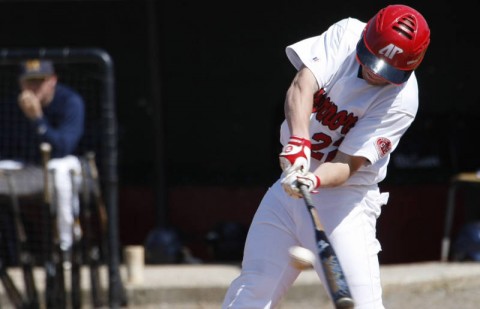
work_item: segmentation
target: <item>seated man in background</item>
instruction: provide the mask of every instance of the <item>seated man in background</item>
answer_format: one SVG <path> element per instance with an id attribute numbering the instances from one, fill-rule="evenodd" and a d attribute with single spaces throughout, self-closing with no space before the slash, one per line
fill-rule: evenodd
<path id="1" fill-rule="evenodd" d="M 79 160 L 74 154 L 84 132 L 85 106 L 83 98 L 74 90 L 59 82 L 52 62 L 48 60 L 33 59 L 22 63 L 19 81 L 20 92 L 17 99 L 18 106 L 16 111 L 12 112 L 14 118 L 16 128 L 7 128 L 10 132 L 3 132 L 2 141 L 3 147 L 0 151 L 0 165 L 3 159 L 12 162 L 20 162 L 21 164 L 38 166 L 41 159 L 39 148 L 40 144 L 44 142 L 51 144 L 51 158 L 48 163 L 49 170 L 54 170 L 54 184 L 56 193 L 58 228 L 60 235 L 60 245 L 67 258 L 73 242 L 72 230 L 73 222 L 72 206 L 78 206 L 78 196 L 72 196 L 72 180 L 70 174 L 71 169 L 75 172 L 74 182 L 79 186 L 81 178 L 81 165 Z M 17 186 L 22 186 L 17 180 Z"/>

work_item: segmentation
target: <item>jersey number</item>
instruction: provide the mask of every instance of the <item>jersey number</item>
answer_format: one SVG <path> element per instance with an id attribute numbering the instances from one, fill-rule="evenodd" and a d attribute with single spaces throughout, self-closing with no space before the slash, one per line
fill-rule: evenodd
<path id="1" fill-rule="evenodd" d="M 336 154 L 340 145 L 345 137 L 342 137 L 338 140 L 334 142 L 330 136 L 323 133 L 315 133 L 311 138 L 319 143 L 312 143 L 311 150 L 312 148 L 312 152 L 311 156 L 319 161 L 320 161 L 327 155 L 324 162 L 328 162 L 332 161 Z M 332 145 L 337 147 L 333 150 L 326 153 L 322 151 Z"/>

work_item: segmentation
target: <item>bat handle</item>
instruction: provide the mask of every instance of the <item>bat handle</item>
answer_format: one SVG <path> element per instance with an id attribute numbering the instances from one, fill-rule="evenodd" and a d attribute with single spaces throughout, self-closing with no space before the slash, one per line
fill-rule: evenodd
<path id="1" fill-rule="evenodd" d="M 307 208 L 311 215 L 314 225 L 317 230 L 323 230 L 323 226 L 321 222 L 317 212 L 312 201 L 310 193 L 308 190 L 307 185 L 303 184 L 299 184 L 298 187 L 302 195 L 305 200 Z"/>
<path id="2" fill-rule="evenodd" d="M 42 156 L 42 162 L 44 165 L 47 164 L 50 158 L 51 150 L 51 146 L 50 144 L 46 142 L 42 142 L 40 145 L 40 149 Z"/>
<path id="3" fill-rule="evenodd" d="M 92 176 L 93 179 L 98 179 L 98 172 L 95 160 L 96 160 L 95 155 L 96 154 L 92 151 L 91 151 L 87 153 L 86 156 L 88 160 L 89 166 L 90 164 L 90 169 Z"/>
<path id="4" fill-rule="evenodd" d="M 40 144 L 40 149 L 42 157 L 42 162 L 44 181 L 44 199 L 45 203 L 49 204 L 50 202 L 49 184 L 48 167 L 48 163 L 50 159 L 51 155 L 51 145 L 48 143 L 44 142 Z"/>

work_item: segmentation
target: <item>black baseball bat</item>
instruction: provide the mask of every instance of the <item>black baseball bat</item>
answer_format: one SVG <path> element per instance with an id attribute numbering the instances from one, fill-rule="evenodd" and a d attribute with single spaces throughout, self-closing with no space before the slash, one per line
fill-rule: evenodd
<path id="1" fill-rule="evenodd" d="M 88 164 L 90 163 L 81 160 L 82 172 L 82 204 L 84 207 L 81 213 L 85 225 L 84 232 L 84 244 L 87 252 L 86 256 L 90 274 L 90 279 L 92 302 L 94 308 L 104 307 L 105 303 L 100 292 L 101 291 L 99 267 L 100 265 L 100 250 L 94 239 L 95 232 L 93 228 L 92 217 L 91 189 L 90 188 L 91 182 Z"/>
<path id="2" fill-rule="evenodd" d="M 299 184 L 299 188 L 304 199 L 306 207 L 314 224 L 315 234 L 315 238 L 317 246 L 317 251 L 326 280 L 327 289 L 334 304 L 336 309 L 350 309 L 354 308 L 354 302 L 346 278 L 335 251 L 330 241 L 325 232 L 317 211 L 313 203 L 309 192 L 306 185 Z"/>
<path id="3" fill-rule="evenodd" d="M 17 240 L 17 250 L 23 275 L 27 298 L 26 300 L 28 308 L 34 309 L 38 309 L 40 305 L 38 294 L 33 273 L 34 259 L 28 247 L 26 232 L 21 218 L 19 205 L 14 183 L 9 171 L 4 171 L 3 174 L 5 175 L 9 189 L 11 203 L 11 207 Z"/>
<path id="4" fill-rule="evenodd" d="M 72 249 L 72 256 L 71 279 L 71 303 L 73 309 L 80 309 L 82 305 L 81 294 L 81 248 L 82 228 L 81 228 L 79 212 L 80 212 L 78 201 L 78 196 L 77 185 L 75 179 L 76 175 L 74 170 L 70 170 L 70 175 L 72 190 L 72 200 L 71 204 L 74 221 L 72 229 L 73 240 Z"/>
<path id="5" fill-rule="evenodd" d="M 12 305 L 17 309 L 22 309 L 26 308 L 26 301 L 24 300 L 22 295 L 16 286 L 14 282 L 8 273 L 6 267 L 3 262 L 0 256 L 0 279 L 4 287 L 8 297 Z"/>
<path id="6" fill-rule="evenodd" d="M 86 155 L 88 162 L 89 169 L 90 173 L 90 177 L 92 181 L 92 190 L 95 200 L 96 211 L 98 215 L 102 236 L 102 249 L 105 249 L 106 246 L 105 243 L 107 231 L 107 226 L 108 222 L 106 209 L 102 194 L 101 186 L 99 177 L 99 173 L 96 162 L 95 153 L 93 152 L 88 152 Z"/>
<path id="7" fill-rule="evenodd" d="M 96 163 L 95 154 L 93 151 L 86 153 L 86 155 L 89 165 L 90 174 L 92 182 L 93 188 L 93 192 L 95 199 L 95 204 L 100 223 L 101 235 L 101 246 L 103 253 L 107 252 L 107 234 L 108 220 L 106 207 L 103 198 L 98 168 Z M 120 279 L 116 284 L 122 299 L 121 300 L 122 305 L 127 305 L 128 302 L 124 285 Z"/>

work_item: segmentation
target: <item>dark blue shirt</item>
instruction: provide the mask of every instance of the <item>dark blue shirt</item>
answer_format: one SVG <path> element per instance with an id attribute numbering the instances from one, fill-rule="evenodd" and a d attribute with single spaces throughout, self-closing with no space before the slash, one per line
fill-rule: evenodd
<path id="1" fill-rule="evenodd" d="M 51 103 L 43 109 L 44 117 L 38 120 L 34 123 L 34 127 L 36 128 L 42 142 L 47 142 L 51 144 L 53 157 L 63 157 L 70 154 L 73 154 L 83 134 L 84 128 L 84 115 L 85 113 L 83 100 L 80 95 L 70 88 L 64 85 L 57 85 L 55 94 Z"/>
<path id="2" fill-rule="evenodd" d="M 85 104 L 83 99 L 76 91 L 69 87 L 60 83 L 57 83 L 54 97 L 50 104 L 43 109 L 44 117 L 36 121 L 31 121 L 25 117 L 20 109 L 15 99 L 10 102 L 2 102 L 1 114 L 0 133 L 0 159 L 9 159 L 20 160 L 29 163 L 36 163 L 40 162 L 39 146 L 41 142 L 47 142 L 51 144 L 52 148 L 52 158 L 59 158 L 74 153 L 84 133 L 85 109 Z"/>

